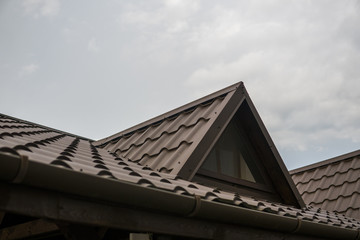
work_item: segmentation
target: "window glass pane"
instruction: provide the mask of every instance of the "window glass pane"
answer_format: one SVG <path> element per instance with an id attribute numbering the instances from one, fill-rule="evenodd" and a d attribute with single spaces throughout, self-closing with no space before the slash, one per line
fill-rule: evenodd
<path id="1" fill-rule="evenodd" d="M 251 181 L 252 182 L 256 182 L 249 168 L 242 155 L 241 154 L 240 152 L 239 154 L 240 160 L 240 164 L 241 178 L 245 180 Z"/>
<path id="2" fill-rule="evenodd" d="M 206 160 L 204 162 L 202 166 L 203 169 L 215 172 L 217 172 L 217 163 L 215 149 L 213 149 L 210 153 Z"/>
<path id="3" fill-rule="evenodd" d="M 219 152 L 220 165 L 221 169 L 221 173 L 232 177 L 239 177 L 239 174 L 238 167 L 236 167 L 236 159 L 233 151 L 220 149 Z"/>
<path id="4" fill-rule="evenodd" d="M 265 183 L 256 164 L 255 160 L 251 154 L 251 146 L 250 142 L 247 142 L 245 134 L 233 119 L 227 127 L 215 145 L 207 158 L 203 164 L 202 168 L 213 172 L 232 177 L 243 179 L 249 181 L 254 182 Z"/>

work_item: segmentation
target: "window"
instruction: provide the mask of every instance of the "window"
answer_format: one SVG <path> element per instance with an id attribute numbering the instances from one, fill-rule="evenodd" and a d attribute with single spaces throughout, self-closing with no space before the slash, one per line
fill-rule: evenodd
<path id="1" fill-rule="evenodd" d="M 232 178 L 240 179 L 255 183 L 264 183 L 264 180 L 257 166 L 255 157 L 251 153 L 249 143 L 246 139 L 240 127 L 236 123 L 234 118 L 229 124 L 205 160 L 201 168 L 203 170 L 209 171 L 217 174 L 218 177 L 224 176 Z"/>

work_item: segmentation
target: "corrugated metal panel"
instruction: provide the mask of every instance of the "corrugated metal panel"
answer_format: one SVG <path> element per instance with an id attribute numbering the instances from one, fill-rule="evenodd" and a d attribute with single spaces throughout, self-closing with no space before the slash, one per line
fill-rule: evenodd
<path id="1" fill-rule="evenodd" d="M 290 172 L 295 183 L 306 204 L 343 214 L 350 217 L 360 219 L 360 151 L 356 151 L 350 155 L 349 154 L 318 163 L 314 166 L 312 165 L 296 170 Z"/>
<path id="2" fill-rule="evenodd" d="M 119 136 L 115 136 L 114 139 L 108 139 L 107 143 L 102 145 L 103 148 L 115 153 L 119 156 L 124 157 L 132 161 L 151 168 L 155 170 L 175 174 L 177 174 L 185 163 L 196 146 L 211 126 L 209 119 L 216 118 L 224 106 L 225 95 L 223 94 L 220 96 L 216 96 L 194 106 L 190 105 L 181 112 L 173 112 L 171 116 L 151 123 L 136 130 L 130 132 L 124 132 Z"/>
<path id="3" fill-rule="evenodd" d="M 272 214 L 301 219 L 308 221 L 346 228 L 355 229 L 360 228 L 360 222 L 354 219 L 349 218 L 330 212 L 311 207 L 300 209 L 285 205 L 257 199 L 204 186 L 195 183 L 180 179 L 173 175 L 154 171 L 149 168 L 116 156 L 104 149 L 95 147 L 91 141 L 60 133 L 42 127 L 38 132 L 32 132 L 28 127 L 20 128 L 21 132 L 13 134 L 11 130 L 3 128 L 0 138 L 0 152 L 11 152 L 15 154 L 27 155 L 30 161 L 39 162 L 61 168 L 65 168 L 74 171 L 80 172 L 85 175 L 96 175 L 100 177 L 111 178 L 117 181 L 122 181 L 140 185 L 146 188 L 155 188 L 161 190 L 169 191 L 179 195 L 196 195 L 206 200 L 218 202 L 240 208 L 246 208 L 266 214 Z M 5 120 L 12 120 L 0 115 L 0 126 L 2 126 Z"/>

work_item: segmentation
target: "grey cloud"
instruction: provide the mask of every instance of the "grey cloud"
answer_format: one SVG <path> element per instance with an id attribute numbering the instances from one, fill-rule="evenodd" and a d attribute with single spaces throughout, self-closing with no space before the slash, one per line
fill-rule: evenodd
<path id="1" fill-rule="evenodd" d="M 360 67 L 360 51 L 359 4 L 355 1 L 221 1 L 140 1 L 136 2 L 110 1 L 100 4 L 95 1 L 62 2 L 45 8 L 45 1 L 35 0 L 24 2 L 24 8 L 17 11 L 19 5 L 13 1 L 8 3 L 0 16 L 0 31 L 6 33 L 0 40 L 0 66 L 9 66 L 0 70 L 1 76 L 6 76 L 2 82 L 0 106 L 2 110 L 24 118 L 93 138 L 99 138 L 123 129 L 238 81 L 244 81 L 249 92 L 285 160 L 289 166 L 295 166 L 294 160 L 318 158 L 336 153 L 334 146 L 339 145 L 339 151 L 347 151 L 359 145 L 360 113 L 359 107 L 360 97 Z M 29 81 L 18 79 L 18 70 L 32 62 L 42 67 L 34 74 L 28 75 Z M 19 84 L 35 97 L 9 103 L 4 101 L 19 91 Z M 53 16 L 35 19 L 22 15 L 27 3 L 30 16 Z M 34 108 L 24 107 L 24 101 Z"/>

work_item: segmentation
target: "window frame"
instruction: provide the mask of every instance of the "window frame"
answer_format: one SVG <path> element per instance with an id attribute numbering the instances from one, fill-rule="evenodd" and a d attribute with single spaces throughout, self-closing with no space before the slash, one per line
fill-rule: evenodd
<path id="1" fill-rule="evenodd" d="M 266 172 L 263 165 L 260 160 L 258 155 L 255 150 L 251 141 L 251 138 L 247 135 L 252 133 L 246 132 L 242 123 L 240 114 L 237 112 L 225 128 L 226 129 L 233 120 L 235 127 L 242 139 L 244 145 L 242 150 L 246 149 L 244 153 L 240 151 L 244 158 L 245 158 L 244 154 L 255 162 L 253 163 L 257 169 L 259 174 L 264 182 L 253 182 L 245 179 L 234 177 L 227 175 L 221 173 L 221 168 L 219 165 L 221 160 L 216 157 L 217 171 L 213 171 L 205 169 L 199 168 L 196 174 L 201 178 L 205 178 L 214 183 L 218 182 L 231 186 L 231 188 L 235 187 L 241 189 L 241 188 L 252 189 L 266 193 L 275 193 L 275 191 L 270 180 L 270 178 Z M 211 149 L 205 159 L 206 160 L 216 146 L 217 142 L 216 142 Z M 255 180 L 256 179 L 253 173 L 252 174 Z M 224 134 L 225 131 L 220 134 Z"/>

